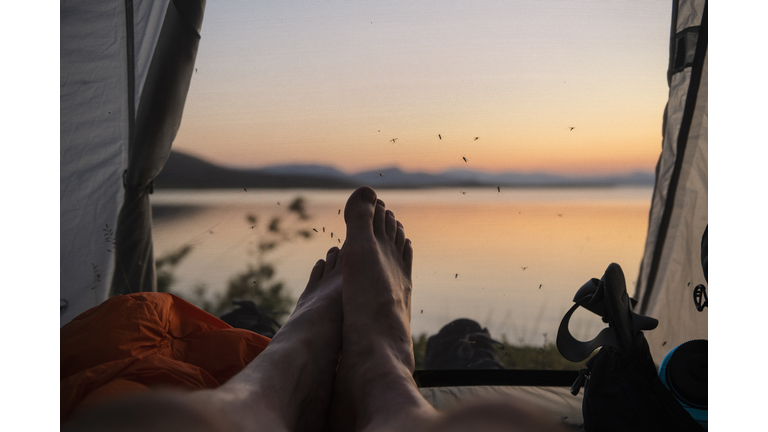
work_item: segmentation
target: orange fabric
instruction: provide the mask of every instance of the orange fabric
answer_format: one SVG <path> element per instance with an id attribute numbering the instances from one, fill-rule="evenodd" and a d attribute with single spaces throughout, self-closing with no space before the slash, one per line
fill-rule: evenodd
<path id="1" fill-rule="evenodd" d="M 138 293 L 114 297 L 80 315 L 60 329 L 60 391 L 61 421 L 66 420 L 76 408 L 83 408 L 110 398 L 161 387 L 169 387 L 192 390 L 216 388 L 239 372 L 265 349 L 271 339 L 247 330 L 233 328 L 214 316 L 175 296 L 165 293 Z"/>

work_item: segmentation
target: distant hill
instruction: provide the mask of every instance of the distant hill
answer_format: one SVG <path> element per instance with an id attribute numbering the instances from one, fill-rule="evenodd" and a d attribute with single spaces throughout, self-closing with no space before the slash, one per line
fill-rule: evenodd
<path id="1" fill-rule="evenodd" d="M 172 151 L 164 168 L 155 179 L 155 187 L 172 189 L 236 188 L 324 188 L 328 189 L 343 188 L 347 189 L 355 186 L 354 182 L 348 179 L 329 176 L 322 173 L 294 173 L 289 170 L 285 172 L 267 169 L 263 170 L 234 169 L 221 167 L 180 152 Z"/>
<path id="2" fill-rule="evenodd" d="M 406 172 L 396 167 L 392 167 L 347 174 L 332 167 L 321 165 L 280 165 L 257 169 L 237 169 L 221 167 L 180 152 L 172 151 L 167 163 L 155 180 L 155 187 L 160 189 L 248 188 L 303 188 L 348 189 L 366 185 L 378 188 L 410 188 L 499 186 L 510 187 L 654 185 L 653 173 L 637 172 L 625 175 L 585 177 L 571 177 L 545 173 L 522 173 L 516 172 L 490 173 L 465 169 L 451 169 L 437 174 Z"/>

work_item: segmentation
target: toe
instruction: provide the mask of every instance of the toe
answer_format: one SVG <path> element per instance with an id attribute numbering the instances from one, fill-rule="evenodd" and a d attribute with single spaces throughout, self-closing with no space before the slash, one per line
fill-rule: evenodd
<path id="1" fill-rule="evenodd" d="M 378 237 L 386 235 L 385 220 L 386 222 L 386 207 L 384 202 L 379 199 L 375 207 L 375 212 L 373 222 L 373 226 L 374 234 Z"/>
<path id="2" fill-rule="evenodd" d="M 347 226 L 347 237 L 350 238 L 350 232 L 354 234 L 371 230 L 371 226 L 374 216 L 374 209 L 376 206 L 377 200 L 375 190 L 365 186 L 355 190 L 347 201 L 344 212 L 345 221 Z"/>
<path id="3" fill-rule="evenodd" d="M 336 267 L 337 259 L 339 251 L 338 247 L 332 247 L 327 253 L 324 270 L 324 274 L 328 274 L 331 271 Z"/>
<path id="4" fill-rule="evenodd" d="M 396 231 L 394 240 L 397 251 L 402 254 L 404 250 L 405 240 L 404 228 L 402 224 L 398 221 L 396 221 Z"/>
<path id="5" fill-rule="evenodd" d="M 410 281 L 412 274 L 413 252 L 412 245 L 410 239 L 406 238 L 403 253 L 403 260 L 405 267 L 405 271 L 408 278 Z"/>
<path id="6" fill-rule="evenodd" d="M 317 282 L 323 277 L 326 262 L 322 258 L 316 262 L 316 263 L 312 269 L 310 275 L 308 284 L 312 284 Z"/>
<path id="7" fill-rule="evenodd" d="M 393 212 L 387 209 L 385 217 L 385 229 L 387 236 L 390 240 L 390 241 L 395 242 L 398 228 L 397 225 L 398 223 L 395 217 Z"/>

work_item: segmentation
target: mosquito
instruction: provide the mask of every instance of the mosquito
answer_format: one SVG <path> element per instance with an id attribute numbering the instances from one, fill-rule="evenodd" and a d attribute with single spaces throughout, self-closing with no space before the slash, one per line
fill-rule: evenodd
<path id="1" fill-rule="evenodd" d="M 316 232 L 319 232 L 314 228 L 312 229 Z"/>
<path id="2" fill-rule="evenodd" d="M 466 157 L 462 157 L 462 159 L 463 159 L 465 163 L 469 163 L 468 162 Z"/>
<path id="3" fill-rule="evenodd" d="M 474 140 L 475 141 L 479 139 L 481 137 L 475 137 Z"/>
<path id="4" fill-rule="evenodd" d="M 497 186 L 498 193 L 500 193 L 500 186 Z"/>
<path id="5" fill-rule="evenodd" d="M 397 142 L 395 141 L 399 138 L 394 138 L 389 141 L 395 143 Z"/>
<path id="6" fill-rule="evenodd" d="M 458 274 L 455 274 L 455 278 L 459 277 L 458 276 Z"/>
<path id="7" fill-rule="evenodd" d="M 529 267 L 525 266 L 527 267 L 521 267 L 523 271 L 524 271 Z"/>
<path id="8" fill-rule="evenodd" d="M 439 139 L 442 140 L 441 134 L 438 134 Z"/>
<path id="9" fill-rule="evenodd" d="M 576 127 L 569 127 L 569 131 L 573 131 L 575 128 Z"/>

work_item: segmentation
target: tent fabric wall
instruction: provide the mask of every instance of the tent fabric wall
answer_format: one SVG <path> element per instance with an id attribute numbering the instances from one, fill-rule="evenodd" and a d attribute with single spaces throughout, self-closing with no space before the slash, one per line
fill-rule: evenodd
<path id="1" fill-rule="evenodd" d="M 169 0 L 133 2 L 132 19 L 128 20 L 129 5 L 124 1 L 67 0 L 60 3 L 60 289 L 61 305 L 60 326 L 64 324 L 82 312 L 104 301 L 107 297 L 114 266 L 114 244 L 118 213 L 123 199 L 122 174 L 127 166 L 130 110 L 129 91 L 140 93 L 140 88 L 129 88 L 127 47 L 129 35 L 136 35 L 135 63 L 141 67 L 135 74 L 142 82 L 153 53 L 156 36 L 160 32 L 156 25 L 162 21 Z M 126 23 L 131 20 L 140 27 L 140 31 L 128 30 Z"/>
<path id="2" fill-rule="evenodd" d="M 639 302 L 636 308 L 640 313 L 659 319 L 659 327 L 645 334 L 655 361 L 658 365 L 669 350 L 690 339 L 707 339 L 708 312 L 697 312 L 693 300 L 693 289 L 698 284 L 706 284 L 701 264 L 701 240 L 708 223 L 708 113 L 707 33 L 706 0 L 681 0 L 674 3 L 670 48 L 670 62 L 668 71 L 669 97 L 664 120 L 662 150 L 656 169 L 656 182 L 649 218 L 649 228 L 635 297 Z"/>
<path id="3" fill-rule="evenodd" d="M 60 3 L 60 267 L 61 325 L 107 298 L 115 273 L 124 280 L 138 271 L 144 280 L 154 280 L 153 266 L 134 267 L 151 259 L 151 234 L 147 187 L 165 162 L 178 127 L 196 53 L 205 2 L 200 0 L 116 1 L 66 0 Z M 180 40 L 187 41 L 187 49 L 172 45 Z M 119 217 L 120 211 L 130 214 L 134 218 Z M 130 248 L 137 238 L 140 248 Z"/>
<path id="4" fill-rule="evenodd" d="M 204 0 L 174 0 L 168 4 L 162 26 L 138 101 L 135 122 L 128 149 L 128 165 L 123 178 L 125 191 L 124 202 L 119 214 L 117 223 L 115 253 L 118 268 L 113 274 L 111 295 L 150 291 L 156 291 L 156 279 L 152 240 L 152 221 L 149 197 L 153 188 L 153 180 L 167 161 L 173 141 L 178 131 L 197 53 L 205 4 Z"/>

